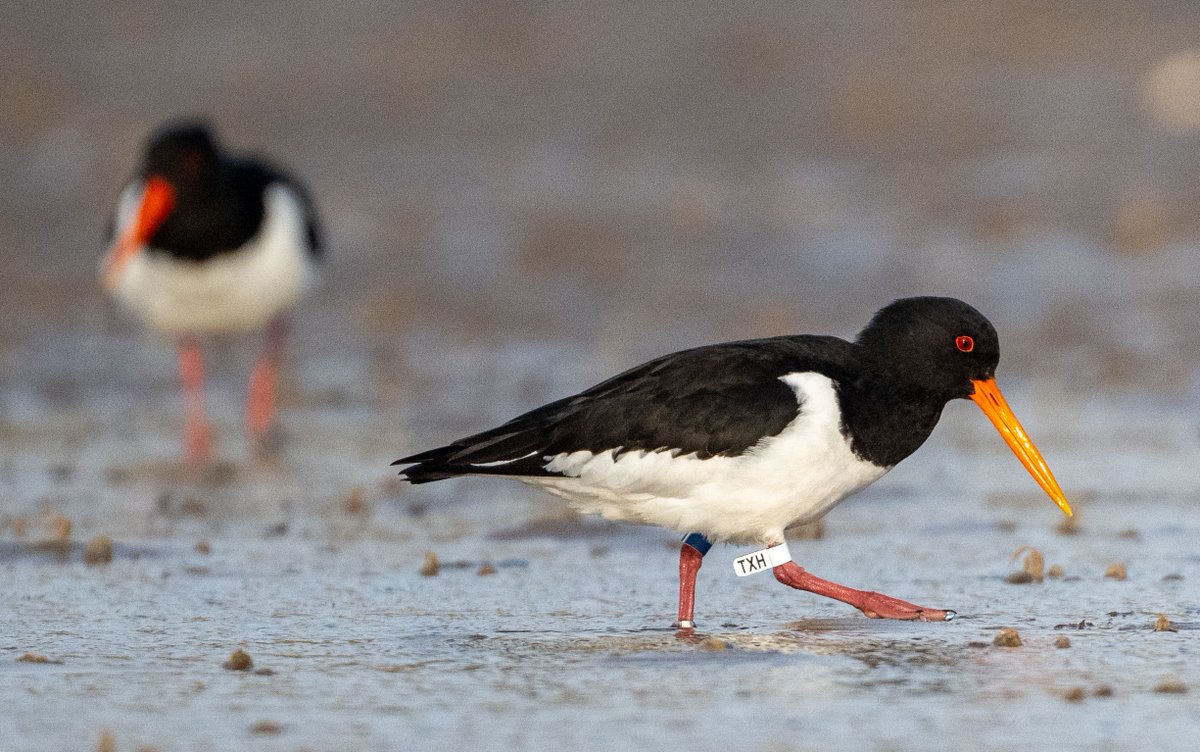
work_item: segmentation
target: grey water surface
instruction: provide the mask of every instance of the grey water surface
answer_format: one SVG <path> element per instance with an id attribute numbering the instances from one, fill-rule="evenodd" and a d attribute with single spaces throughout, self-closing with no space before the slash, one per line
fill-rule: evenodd
<path id="1" fill-rule="evenodd" d="M 6 8 L 0 86 L 0 711 L 0 752 L 106 750 L 688 749 L 692 750 L 1195 749 L 1200 730 L 1197 585 L 1200 581 L 1200 147 L 1200 13 L 1192 3 L 953 3 L 493 2 L 147 4 L 67 1 Z M 971 403 L 953 403 L 927 445 L 868 490 L 832 511 L 820 539 L 792 541 L 794 558 L 820 576 L 960 613 L 950 624 L 885 623 L 762 577 L 734 578 L 731 546 L 713 549 L 699 575 L 696 640 L 673 636 L 678 538 L 669 532 L 572 517 L 556 500 L 515 483 L 472 479 L 407 488 L 387 465 L 396 458 L 489 426 L 668 351 L 724 340 L 806 332 L 852 337 L 878 307 L 912 294 L 955 295 L 979 307 L 999 328 L 1003 354 L 997 380 L 1079 513 L 1071 530 Z M 294 315 L 282 388 L 279 451 L 269 462 L 249 458 L 241 433 L 243 389 L 259 341 L 250 335 L 205 343 L 218 461 L 202 470 L 183 466 L 173 344 L 146 332 L 104 299 L 95 278 L 109 212 L 147 134 L 166 117 L 207 115 L 231 149 L 268 153 L 305 180 L 321 209 L 330 248 L 320 284 Z M 1026 547 L 1063 575 L 1014 585 Z M 112 539 L 112 562 L 88 566 L 83 549 L 98 535 Z M 221 667 L 238 647 L 253 658 L 249 672 Z M 1022 647 L 992 645 L 1002 627 L 1017 629 Z M 442 563 L 436 577 L 419 573 L 428 551 Z M 1160 613 L 1175 631 L 1153 631 Z"/>

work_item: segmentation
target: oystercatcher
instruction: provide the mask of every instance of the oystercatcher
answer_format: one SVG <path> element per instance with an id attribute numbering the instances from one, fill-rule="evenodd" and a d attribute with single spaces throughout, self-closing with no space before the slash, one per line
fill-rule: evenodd
<path id="1" fill-rule="evenodd" d="M 205 460 L 212 452 L 212 433 L 204 410 L 202 335 L 266 329 L 265 345 L 249 380 L 245 427 L 255 451 L 262 450 L 275 413 L 275 386 L 289 311 L 310 284 L 321 249 L 319 227 L 312 202 L 303 186 L 279 169 L 261 160 L 228 155 L 219 149 L 207 125 L 196 121 L 163 126 L 148 142 L 139 172 L 122 191 L 114 221 L 114 240 L 100 267 L 103 288 L 155 329 L 178 339 L 180 377 L 185 401 L 185 446 L 189 460 Z"/>
<path id="2" fill-rule="evenodd" d="M 1053 475 L 1001 396 L 993 378 L 1000 352 L 993 324 L 971 306 L 953 298 L 917 297 L 898 300 L 878 312 L 853 343 L 831 336 L 799 335 L 719 344 L 673 353 L 629 370 L 580 393 L 530 411 L 498 427 L 397 461 L 403 477 L 415 484 L 464 475 L 507 475 L 568 499 L 575 508 L 616 520 L 655 524 L 687 534 L 680 551 L 678 625 L 685 633 L 693 628 L 695 578 L 703 557 L 714 542 L 763 545 L 767 548 L 735 559 L 735 572 L 741 576 L 770 569 L 781 583 L 851 604 L 870 617 L 930 621 L 953 619 L 954 611 L 926 608 L 878 593 L 853 589 L 813 576 L 791 560 L 785 537 L 789 530 L 822 517 L 841 500 L 877 480 L 926 441 L 948 400 L 968 397 L 977 403 L 1043 490 L 1070 517 L 1071 510 Z"/>

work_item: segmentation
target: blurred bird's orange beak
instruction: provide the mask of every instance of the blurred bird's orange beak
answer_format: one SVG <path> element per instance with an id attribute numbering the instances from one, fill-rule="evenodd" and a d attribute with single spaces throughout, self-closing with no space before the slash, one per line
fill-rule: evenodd
<path id="1" fill-rule="evenodd" d="M 1038 484 L 1067 517 L 1071 517 L 1073 513 L 1054 477 L 1037 449 L 1007 405 L 993 378 L 971 381 L 975 388 L 971 398 L 991 421 L 1007 444 Z"/>
<path id="2" fill-rule="evenodd" d="M 118 286 L 122 270 L 137 253 L 142 249 L 173 208 L 175 201 L 175 192 L 168 181 L 159 177 L 150 177 L 145 180 L 142 198 L 135 217 L 129 228 L 116 239 L 101 264 L 101 281 L 105 289 L 111 292 Z"/>

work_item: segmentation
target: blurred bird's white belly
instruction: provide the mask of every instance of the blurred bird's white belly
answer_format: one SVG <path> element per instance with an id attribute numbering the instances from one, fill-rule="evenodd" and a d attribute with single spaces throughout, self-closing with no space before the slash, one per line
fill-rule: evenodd
<path id="1" fill-rule="evenodd" d="M 299 198 L 286 185 L 269 185 L 264 196 L 264 218 L 259 232 L 238 249 L 197 263 L 146 249 L 134 256 L 123 271 L 114 295 L 122 304 L 142 317 L 151 327 L 169 334 L 235 332 L 259 328 L 294 305 L 311 283 L 313 267 L 307 248 L 307 225 Z M 140 186 L 133 186 L 122 198 L 118 213 L 118 235 L 132 219 L 140 196 Z"/>
<path id="2" fill-rule="evenodd" d="M 851 450 L 848 438 L 841 432 L 841 414 L 832 381 L 819 373 L 805 372 L 780 377 L 796 392 L 800 414 L 778 434 L 764 439 L 739 456 L 702 459 L 669 451 L 623 452 L 614 458 L 612 450 L 595 453 L 582 451 L 553 457 L 546 468 L 566 477 L 529 477 L 521 479 L 571 501 L 573 507 L 612 519 L 654 524 L 683 532 L 698 531 L 717 541 L 771 544 L 783 539 L 785 529 L 819 519 L 841 500 L 876 480 L 889 470 L 860 458 Z"/>

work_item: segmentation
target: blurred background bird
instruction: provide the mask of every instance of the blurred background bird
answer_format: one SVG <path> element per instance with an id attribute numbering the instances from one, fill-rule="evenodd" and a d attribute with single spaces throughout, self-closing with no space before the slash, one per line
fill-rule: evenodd
<path id="1" fill-rule="evenodd" d="M 184 397 L 185 449 L 188 461 L 201 462 L 212 457 L 213 437 L 204 402 L 204 373 L 201 340 L 205 335 L 266 329 L 264 346 L 250 376 L 245 412 L 245 431 L 256 455 L 268 454 L 268 433 L 274 424 L 278 371 L 287 324 L 286 315 L 310 285 L 321 250 L 317 221 L 311 200 L 299 183 L 265 161 L 223 154 L 206 123 L 185 122 L 165 125 L 148 140 L 139 172 L 122 190 L 115 217 L 115 238 L 100 267 L 103 288 L 152 328 L 177 339 L 180 377 Z"/>

